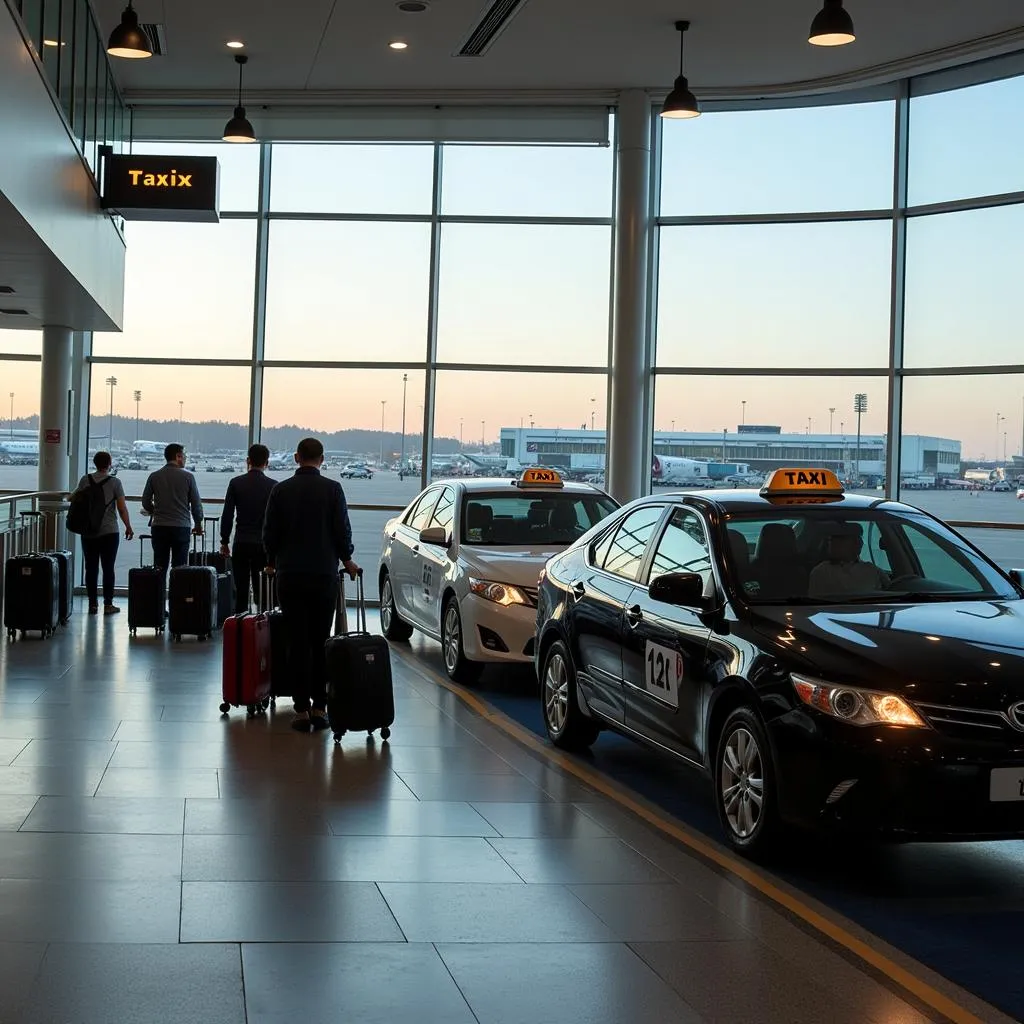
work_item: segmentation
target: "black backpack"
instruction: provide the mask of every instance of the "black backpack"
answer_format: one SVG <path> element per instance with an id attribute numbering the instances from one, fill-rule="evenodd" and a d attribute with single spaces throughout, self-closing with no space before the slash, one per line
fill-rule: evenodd
<path id="1" fill-rule="evenodd" d="M 87 487 L 72 494 L 66 520 L 66 527 L 69 532 L 86 536 L 95 536 L 100 529 L 107 509 L 111 502 L 106 500 L 103 484 L 96 482 L 90 474 Z"/>

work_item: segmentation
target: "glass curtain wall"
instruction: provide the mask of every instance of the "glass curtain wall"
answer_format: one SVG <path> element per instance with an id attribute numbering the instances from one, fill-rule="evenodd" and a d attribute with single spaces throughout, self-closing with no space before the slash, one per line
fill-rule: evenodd
<path id="1" fill-rule="evenodd" d="M 9 491 L 31 492 L 37 489 L 39 411 L 40 407 L 41 331 L 0 329 L 0 492 Z"/>
<path id="2" fill-rule="evenodd" d="M 511 433 L 531 430 L 595 432 L 581 464 L 603 478 L 610 313 L 613 149 L 596 147 L 397 144 L 270 144 L 252 147 L 181 143 L 137 145 L 136 151 L 210 154 L 221 159 L 221 222 L 212 225 L 128 223 L 124 333 L 93 336 L 88 452 L 110 447 L 128 494 L 137 496 L 167 441 L 184 443 L 210 514 L 217 514 L 229 475 L 242 471 L 247 444 L 258 438 L 272 450 L 271 475 L 290 473 L 295 445 L 303 435 L 319 436 L 327 449 L 327 472 L 342 479 L 351 505 L 358 559 L 376 558 L 382 526 L 432 478 L 497 472 L 517 463 Z M 122 568 L 139 555 L 122 547 Z"/>
<path id="3" fill-rule="evenodd" d="M 660 155 L 652 319 L 654 339 L 653 485 L 684 480 L 691 459 L 718 460 L 720 477 L 746 472 L 752 482 L 778 464 L 828 464 L 854 489 L 897 496 L 954 523 L 988 523 L 990 528 L 963 526 L 966 533 L 1003 565 L 1024 565 L 1024 533 L 994 527 L 1024 524 L 1024 503 L 1015 497 L 1024 479 L 1024 362 L 1016 333 L 1023 301 L 1015 277 L 1024 249 L 1024 151 L 1003 128 L 1024 96 L 1024 77 L 1012 77 L 1005 62 L 893 84 L 890 97 L 863 102 L 707 113 L 695 122 L 655 124 Z"/>

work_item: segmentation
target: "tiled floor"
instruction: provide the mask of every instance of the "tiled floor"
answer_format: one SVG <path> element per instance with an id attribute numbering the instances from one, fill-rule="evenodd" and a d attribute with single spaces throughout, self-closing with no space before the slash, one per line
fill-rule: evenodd
<path id="1" fill-rule="evenodd" d="M 263 719 L 219 718 L 219 647 L 142 637 L 130 642 L 124 622 L 78 618 L 54 640 L 18 642 L 0 652 L 0 1024 L 73 1021 L 77 1024 L 317 1024 L 342 1020 L 420 1024 L 593 1024 L 667 1022 L 912 1024 L 932 1019 L 744 890 L 570 777 L 536 758 L 396 657 L 397 718 L 390 745 L 352 735 L 337 749 L 329 736 L 293 734 L 287 708 Z"/>

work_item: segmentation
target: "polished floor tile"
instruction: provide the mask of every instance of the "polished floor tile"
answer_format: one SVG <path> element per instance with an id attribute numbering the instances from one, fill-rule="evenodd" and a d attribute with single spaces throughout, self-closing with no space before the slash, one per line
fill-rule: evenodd
<path id="1" fill-rule="evenodd" d="M 333 835 L 396 836 L 470 836 L 493 837 L 499 834 L 470 804 L 457 802 L 395 800 L 394 801 L 327 806 L 326 813 Z"/>
<path id="2" fill-rule="evenodd" d="M 396 737 L 391 744 L 391 766 L 395 771 L 417 773 L 440 772 L 455 774 L 504 774 L 515 773 L 515 769 L 506 761 L 481 746 L 456 748 L 434 747 L 406 747 Z"/>
<path id="3" fill-rule="evenodd" d="M 181 887 L 181 942 L 405 942 L 405 937 L 377 887 L 371 883 L 333 882 L 184 882 Z"/>
<path id="4" fill-rule="evenodd" d="M 282 801 L 266 796 L 261 798 L 235 799 L 190 799 L 186 801 L 184 827 L 185 834 L 202 835 L 240 835 L 261 836 L 278 835 L 297 836 L 330 835 L 328 817 L 324 805 Z"/>
<path id="5" fill-rule="evenodd" d="M 0 737 L 7 738 L 47 738 L 75 740 L 109 741 L 118 729 L 132 723 L 122 722 L 117 716 L 85 714 L 73 717 L 63 714 L 51 717 L 25 718 L 0 718 Z"/>
<path id="6" fill-rule="evenodd" d="M 104 771 L 103 767 L 80 767 L 66 765 L 62 766 L 16 766 L 0 767 L 0 795 L 25 795 L 90 796 L 96 792 Z"/>
<path id="7" fill-rule="evenodd" d="M 476 1024 L 476 1019 L 434 947 L 428 944 L 372 943 L 322 944 L 246 944 L 241 948 L 246 980 L 247 1024 L 334 1024 L 348 1019 L 382 1024 Z"/>
<path id="8" fill-rule="evenodd" d="M 351 836 L 267 836 L 257 845 L 249 837 L 234 835 L 186 835 L 184 840 L 183 877 L 186 881 L 246 880 L 251 881 L 370 881 L 519 882 L 519 877 L 484 839 L 468 837 Z"/>
<path id="9" fill-rule="evenodd" d="M 531 883 L 670 882 L 669 878 L 649 861 L 615 838 L 569 839 L 543 837 L 490 840 L 491 844 L 526 881 Z"/>
<path id="10" fill-rule="evenodd" d="M 115 750 L 115 744 L 101 741 L 67 740 L 51 738 L 35 738 L 29 742 L 11 763 L 15 766 L 72 766 L 105 767 L 108 763 Z"/>
<path id="11" fill-rule="evenodd" d="M 505 838 L 529 838 L 550 837 L 581 840 L 607 837 L 611 834 L 579 808 L 571 804 L 549 802 L 527 803 L 475 802 L 471 805 Z"/>
<path id="12" fill-rule="evenodd" d="M 379 888 L 409 941 L 468 943 L 495 942 L 556 943 L 616 941 L 612 931 L 564 887 L 540 885 L 491 885 L 412 883 L 380 883 Z"/>
<path id="13" fill-rule="evenodd" d="M 67 1021 L 81 1024 L 246 1024 L 241 958 L 237 945 L 133 945 L 53 944 L 46 951 L 19 1024 L 54 1024 Z"/>
<path id="14" fill-rule="evenodd" d="M 705 941 L 749 938 L 749 934 L 734 920 L 720 913 L 708 902 L 679 885 L 651 884 L 583 884 L 569 886 L 571 891 L 624 941 L 663 941 L 676 940 Z"/>
<path id="15" fill-rule="evenodd" d="M 11 764 L 18 756 L 32 741 L 21 737 L 17 738 L 0 738 L 0 766 L 6 766 Z"/>
<path id="16" fill-rule="evenodd" d="M 95 795 L 103 797 L 171 798 L 204 797 L 210 798 L 219 796 L 217 770 L 199 770 L 107 768 Z"/>
<path id="17" fill-rule="evenodd" d="M 184 799 L 105 797 L 40 797 L 21 827 L 22 832 L 91 833 L 181 835 L 184 817 Z"/>
<path id="18" fill-rule="evenodd" d="M 32 832 L 6 833 L 0 841 L 0 879 L 96 880 L 125 881 L 150 879 L 156 882 L 181 879 L 181 836 Z"/>
<path id="19" fill-rule="evenodd" d="M 39 798 L 33 795 L 0 795 L 0 832 L 18 831 L 36 804 Z"/>
<path id="20" fill-rule="evenodd" d="M 398 773 L 399 777 L 418 799 L 426 801 L 456 801 L 479 802 L 489 801 L 536 802 L 547 800 L 549 796 L 520 774 L 474 774 L 450 775 L 442 773 L 412 773 L 403 771 Z"/>
<path id="21" fill-rule="evenodd" d="M 7 1024 L 23 1024 L 23 1007 L 30 994 L 47 948 L 46 943 L 16 942 L 0 942 L 0 1020 Z"/>
<path id="22" fill-rule="evenodd" d="M 54 881 L 35 879 L 0 879 L 0 939 L 35 942 L 144 943 L 173 943 L 178 941 L 181 900 L 181 883 L 175 882 L 90 880 L 87 885 L 79 881 Z"/>
<path id="23" fill-rule="evenodd" d="M 220 796 L 224 798 L 247 798 L 260 793 L 270 793 L 281 799 L 319 802 L 418 799 L 394 772 L 386 771 L 368 775 L 339 771 L 297 771 L 293 769 L 284 777 L 271 775 L 265 768 L 245 770 L 219 770 Z"/>
<path id="24" fill-rule="evenodd" d="M 471 945 L 440 945 L 437 949 L 481 1024 L 636 1024 L 641 1021 L 702 1024 L 702 1017 L 625 945 L 608 943 L 564 944 L 553 957 L 549 951 L 535 944 L 519 945 L 480 943 Z"/>

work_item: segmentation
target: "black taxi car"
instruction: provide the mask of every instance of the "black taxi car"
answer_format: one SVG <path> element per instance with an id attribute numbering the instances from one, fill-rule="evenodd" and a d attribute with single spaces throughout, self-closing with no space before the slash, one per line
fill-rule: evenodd
<path id="1" fill-rule="evenodd" d="M 546 565 L 540 586 L 535 657 L 546 729 L 553 743 L 566 748 L 587 748 L 606 727 L 634 737 L 698 767 L 711 777 L 721 825 L 732 847 L 751 854 L 765 851 L 790 824 L 837 827 L 907 839 L 1011 838 L 1024 836 L 1024 592 L 1017 570 L 1006 574 L 963 538 L 927 512 L 893 501 L 845 493 L 831 470 L 776 470 L 760 491 L 722 490 L 649 496 L 625 506 Z"/>

